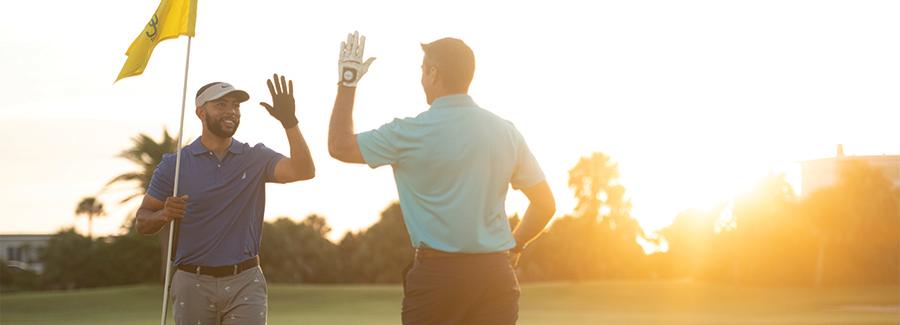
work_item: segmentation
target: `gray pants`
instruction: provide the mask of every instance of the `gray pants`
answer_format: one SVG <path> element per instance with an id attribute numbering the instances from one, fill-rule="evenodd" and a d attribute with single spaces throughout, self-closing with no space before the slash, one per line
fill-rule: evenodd
<path id="1" fill-rule="evenodd" d="M 255 267 L 234 275 L 218 278 L 206 275 L 200 275 L 180 270 L 176 271 L 172 279 L 171 288 L 173 303 L 173 314 L 176 325 L 211 325 L 266 324 L 267 312 L 267 284 L 260 267 Z"/>
<path id="2" fill-rule="evenodd" d="M 437 325 L 464 324 L 469 325 L 485 324 L 498 325 L 516 324 L 518 315 L 518 302 L 520 291 L 516 275 L 506 255 L 476 255 L 453 257 L 416 258 L 404 281 L 404 296 L 402 308 L 402 323 L 406 325 L 420 324 Z"/>

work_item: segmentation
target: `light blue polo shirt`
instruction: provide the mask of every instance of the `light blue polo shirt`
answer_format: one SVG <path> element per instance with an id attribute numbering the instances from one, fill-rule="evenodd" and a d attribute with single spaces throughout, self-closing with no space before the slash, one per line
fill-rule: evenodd
<path id="1" fill-rule="evenodd" d="M 430 109 L 413 118 L 397 119 L 377 129 L 358 134 L 357 139 L 364 160 L 372 168 L 390 164 L 393 169 L 405 223 L 414 247 L 425 246 L 442 251 L 471 253 L 504 251 L 516 246 L 508 223 L 505 205 L 508 188 L 521 189 L 536 185 L 545 179 L 542 171 L 523 138 L 513 124 L 477 106 L 470 96 L 461 94 L 442 97 L 435 100 Z"/>
<path id="2" fill-rule="evenodd" d="M 265 183 L 273 180 L 276 163 L 284 156 L 260 144 L 251 147 L 234 139 L 226 155 L 221 161 L 201 143 L 199 138 L 182 149 L 178 195 L 190 195 L 185 215 L 180 224 L 174 263 L 182 263 L 207 266 L 218 266 L 235 264 L 252 257 L 258 255 L 265 207 Z M 176 154 L 166 154 L 154 172 L 146 194 L 162 201 L 173 195 Z"/>

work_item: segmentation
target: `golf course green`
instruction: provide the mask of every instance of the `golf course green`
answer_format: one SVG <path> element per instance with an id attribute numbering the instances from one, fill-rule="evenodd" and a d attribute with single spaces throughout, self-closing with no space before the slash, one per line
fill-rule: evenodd
<path id="1" fill-rule="evenodd" d="M 519 324 L 527 325 L 550 324 L 900 324 L 900 286 L 823 288 L 757 288 L 675 281 L 612 281 L 608 282 L 523 284 Z M 159 324 L 162 287 L 144 285 L 63 292 L 4 293 L 0 298 L 0 323 L 5 325 L 26 324 Z M 401 287 L 393 285 L 376 286 L 285 285 L 270 285 L 268 324 L 400 324 Z"/>

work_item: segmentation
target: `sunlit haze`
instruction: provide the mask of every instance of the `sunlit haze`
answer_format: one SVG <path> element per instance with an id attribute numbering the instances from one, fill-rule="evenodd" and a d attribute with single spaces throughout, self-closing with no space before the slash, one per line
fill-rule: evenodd
<path id="1" fill-rule="evenodd" d="M 187 142 L 202 133 L 192 104 L 193 92 L 210 81 L 225 81 L 249 92 L 252 98 L 242 105 L 242 122 L 235 139 L 253 144 L 260 142 L 284 154 L 290 154 L 282 126 L 256 103 L 271 100 L 264 82 L 275 72 L 294 80 L 300 128 L 309 143 L 318 172 L 314 181 L 268 186 L 266 220 L 288 215 L 298 220 L 313 213 L 325 216 L 332 227 L 331 239 L 372 224 L 397 194 L 390 169 L 343 164 L 329 157 L 326 145 L 328 122 L 336 92 L 338 47 L 348 32 L 358 30 L 367 37 L 366 55 L 378 57 L 358 87 L 355 114 L 356 132 L 374 128 L 396 117 L 413 116 L 428 108 L 420 84 L 421 44 L 447 36 L 463 39 L 475 52 L 477 67 L 470 94 L 483 107 L 513 122 L 523 134 L 542 167 L 558 200 L 558 217 L 571 212 L 575 204 L 566 174 L 581 157 L 600 150 L 618 162 L 637 219 L 649 231 L 663 227 L 682 210 L 727 200 L 769 172 L 786 172 L 798 191 L 797 161 L 834 156 L 836 144 L 843 144 L 848 155 L 900 154 L 897 126 L 900 90 L 900 3 L 891 1 L 749 1 L 501 2 L 470 1 L 440 2 L 343 1 L 310 3 L 293 1 L 199 1 L 196 37 L 192 40 L 184 134 Z M 0 233 L 47 233 L 73 225 L 86 232 L 86 221 L 73 215 L 80 198 L 97 194 L 112 177 L 137 168 L 117 156 L 139 132 L 159 139 L 164 127 L 174 134 L 178 131 L 187 38 L 165 41 L 157 47 L 144 74 L 112 83 L 125 60 L 124 52 L 158 4 L 158 0 L 85 2 L 8 2 L 0 27 L 0 88 L 5 97 L 0 116 L 3 215 L 0 219 Z M 95 234 L 113 234 L 138 204 L 118 205 L 131 188 L 118 186 L 100 195 L 110 216 L 94 221 Z M 522 192 L 509 192 L 508 214 L 523 213 L 528 203 Z"/>

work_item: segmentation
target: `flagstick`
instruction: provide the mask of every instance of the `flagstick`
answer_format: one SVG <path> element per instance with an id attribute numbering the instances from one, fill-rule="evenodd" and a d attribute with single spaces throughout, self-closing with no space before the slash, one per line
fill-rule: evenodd
<path id="1" fill-rule="evenodd" d="M 185 113 L 187 85 L 190 53 L 191 41 L 192 37 L 189 36 L 188 39 L 183 88 L 182 106 L 180 119 L 180 123 L 178 135 L 176 155 L 176 162 L 173 192 L 173 196 L 177 196 L 178 192 L 179 177 L 184 119 Z M 168 247 L 167 252 L 162 310 L 161 325 L 165 325 L 167 317 L 168 301 L 171 276 L 173 245 L 175 222 L 174 220 L 169 223 Z"/>

